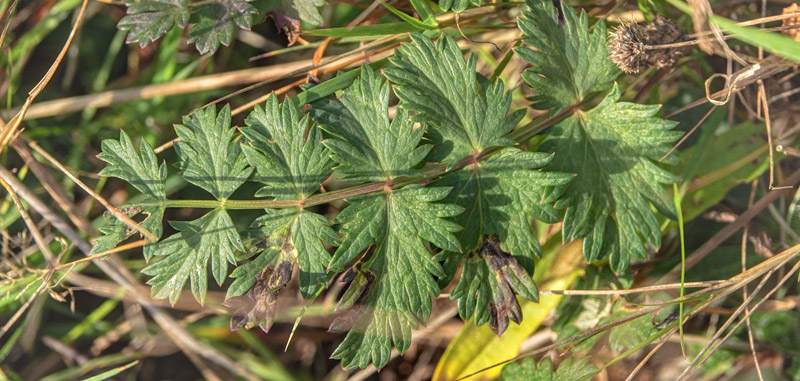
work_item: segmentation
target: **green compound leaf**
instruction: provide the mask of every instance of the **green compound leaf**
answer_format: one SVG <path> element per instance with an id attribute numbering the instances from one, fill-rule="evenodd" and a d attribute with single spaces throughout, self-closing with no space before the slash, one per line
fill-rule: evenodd
<path id="1" fill-rule="evenodd" d="M 675 216 L 674 208 L 662 185 L 676 181 L 675 176 L 658 166 L 656 161 L 668 151 L 672 142 L 681 136 L 680 132 L 671 130 L 676 123 L 656 117 L 659 106 L 618 102 L 620 95 L 616 85 L 599 105 L 590 111 L 577 113 L 552 128 L 539 150 L 556 153 L 547 169 L 551 170 L 577 173 L 576 177 L 568 186 L 556 207 L 566 209 L 563 224 L 564 241 L 585 237 L 583 248 L 584 256 L 591 261 L 608 255 L 612 269 L 618 273 L 625 273 L 632 257 L 642 259 L 647 256 L 643 240 L 658 249 L 661 238 L 658 222 L 648 202 L 652 202 L 663 214 Z"/>
<path id="2" fill-rule="evenodd" d="M 252 27 L 252 14 L 258 14 L 257 9 L 248 3 L 248 0 L 219 0 L 199 4 L 191 19 L 192 26 L 188 35 L 188 42 L 196 44 L 196 48 L 201 54 L 212 53 L 217 50 L 220 44 L 227 46 L 232 42 L 236 27 L 248 30 Z"/>
<path id="3" fill-rule="evenodd" d="M 465 228 L 458 234 L 461 245 L 468 253 L 460 281 L 451 295 L 451 299 L 458 299 L 459 313 L 463 319 L 473 318 L 478 325 L 490 322 L 490 327 L 499 334 L 505 330 L 509 319 L 518 322 L 522 317 L 515 313 L 519 308 L 514 297 L 508 297 L 511 290 L 530 300 L 538 301 L 538 290 L 528 282 L 533 271 L 533 255 L 541 256 L 541 248 L 534 233 L 532 218 L 551 223 L 557 221 L 559 216 L 552 203 L 559 194 L 553 187 L 562 186 L 574 177 L 568 174 L 540 171 L 553 157 L 542 153 L 523 152 L 513 148 L 505 148 L 482 162 L 473 164 L 447 175 L 431 185 L 452 187 L 450 194 L 443 202 L 452 203 L 463 207 L 467 210 L 454 220 Z M 491 237 L 499 247 L 491 251 L 484 250 L 481 241 Z"/>
<path id="4" fill-rule="evenodd" d="M 589 357 L 585 357 L 578 359 L 569 356 L 560 363 L 557 370 L 554 370 L 551 358 L 547 357 L 537 364 L 535 358 L 531 357 L 527 357 L 523 359 L 505 366 L 502 372 L 502 379 L 512 381 L 518 380 L 539 381 L 552 381 L 583 380 L 592 377 L 598 370 L 593 364 L 589 363 Z"/>
<path id="5" fill-rule="evenodd" d="M 134 234 L 134 231 L 121 221 L 108 213 L 104 213 L 105 223 L 97 229 L 104 235 L 97 238 L 91 252 L 92 255 L 113 249 L 119 243 Z M 131 217 L 126 211 L 122 212 Z"/>
<path id="6" fill-rule="evenodd" d="M 156 156 L 151 146 L 143 140 L 138 154 L 129 137 L 124 131 L 120 131 L 120 140 L 107 139 L 103 141 L 101 146 L 102 152 L 96 156 L 108 164 L 99 174 L 103 176 L 112 176 L 124 180 L 151 199 L 157 201 L 166 201 L 166 185 L 167 169 L 165 164 L 158 165 Z"/>
<path id="7" fill-rule="evenodd" d="M 589 94 L 608 90 L 620 72 L 608 58 L 606 39 L 606 29 L 602 20 L 595 24 L 593 32 L 589 34 L 587 16 L 584 11 L 578 16 L 573 8 L 565 2 L 561 2 L 564 15 L 564 25 L 558 21 L 557 11 L 550 0 L 527 0 L 529 9 L 519 21 L 519 26 L 527 37 L 524 42 L 536 50 L 519 46 L 514 53 L 533 65 L 523 73 L 523 78 L 531 87 L 535 95 L 532 99 L 534 109 L 562 109 L 586 99 Z"/>
<path id="8" fill-rule="evenodd" d="M 137 43 L 143 47 L 161 37 L 175 26 L 185 27 L 189 21 L 190 13 L 187 0 L 126 0 L 127 14 L 118 23 L 118 29 L 129 31 L 127 38 L 127 43 Z"/>
<path id="9" fill-rule="evenodd" d="M 523 268 L 530 274 L 533 270 L 533 254 L 539 255 L 541 250 L 533 230 L 532 217 L 551 223 L 558 220 L 558 214 L 551 204 L 558 195 L 552 187 L 567 184 L 572 175 L 538 171 L 552 159 L 548 154 L 524 152 L 514 148 L 506 148 L 479 162 L 479 155 L 490 148 L 513 145 L 512 141 L 503 137 L 515 127 L 524 112 L 509 113 L 511 98 L 500 81 L 493 84 L 475 72 L 475 57 L 464 60 L 459 49 L 450 37 L 442 36 L 435 44 L 421 34 L 412 34 L 413 43 L 402 45 L 391 60 L 397 68 L 385 70 L 386 76 L 397 84 L 396 89 L 401 106 L 417 112 L 414 119 L 434 126 L 428 133 L 436 147 L 428 159 L 454 162 L 470 156 L 471 164 L 448 174 L 432 185 L 453 188 L 444 202 L 459 205 L 467 210 L 454 220 L 465 228 L 458 234 L 461 248 L 469 253 L 460 282 L 451 297 L 459 299 L 459 310 L 463 319 L 474 317 L 478 325 L 491 321 L 492 328 L 501 334 L 510 320 L 519 321 L 519 309 L 511 289 L 534 301 L 538 296 L 535 286 L 518 272 Z M 482 241 L 489 238 L 500 243 L 492 256 L 480 248 Z M 449 268 L 464 256 L 445 252 Z"/>
<path id="10" fill-rule="evenodd" d="M 317 214 L 304 211 L 299 213 L 295 210 L 285 210 L 267 210 L 267 214 L 257 219 L 254 224 L 259 227 L 255 233 L 265 238 L 264 243 L 264 251 L 252 261 L 236 268 L 231 275 L 235 279 L 228 290 L 225 304 L 235 309 L 231 321 L 231 328 L 235 330 L 244 327 L 249 329 L 257 323 L 267 333 L 275 319 L 278 291 L 286 285 L 291 278 L 292 268 L 296 262 L 300 266 L 300 288 L 304 298 L 309 299 L 320 285 L 324 285 L 327 280 L 325 270 L 330 257 L 322 241 L 332 244 L 338 243 L 339 237 L 329 225 L 329 221 Z"/>
<path id="11" fill-rule="evenodd" d="M 252 170 L 247 165 L 245 158 L 242 154 L 238 144 L 234 140 L 235 129 L 230 127 L 231 121 L 230 107 L 226 105 L 217 116 L 216 106 L 211 106 L 183 118 L 183 125 L 175 125 L 175 132 L 181 140 L 175 143 L 175 148 L 180 158 L 179 168 L 183 171 L 182 177 L 189 182 L 202 188 L 210 193 L 218 200 L 225 200 L 242 184 L 246 181 Z"/>
<path id="12" fill-rule="evenodd" d="M 460 12 L 466 9 L 470 4 L 470 3 L 476 6 L 483 4 L 483 0 L 439 0 L 439 7 L 445 11 L 450 10 L 453 12 Z"/>
<path id="13" fill-rule="evenodd" d="M 330 153 L 321 143 L 321 133 L 315 123 L 309 127 L 309 118 L 306 116 L 300 119 L 294 105 L 290 103 L 279 104 L 277 96 L 269 96 L 264 108 L 256 106 L 246 119 L 247 128 L 241 130 L 249 144 L 242 145 L 242 149 L 250 165 L 256 168 L 255 180 L 266 185 L 256 193 L 256 197 L 272 197 L 279 200 L 303 199 L 320 189 L 320 184 L 332 174 Z M 308 138 L 304 137 L 308 129 Z"/>
<path id="14" fill-rule="evenodd" d="M 104 235 L 97 238 L 91 252 L 92 255 L 104 252 L 112 249 L 120 243 L 137 232 L 129 227 L 125 223 L 108 213 L 107 211 L 104 215 L 105 223 L 98 228 Z M 162 221 L 164 212 L 164 208 L 160 206 L 132 206 L 120 209 L 120 211 L 132 218 L 139 216 L 143 217 L 139 222 L 140 227 L 152 233 L 157 238 L 161 236 L 162 232 Z M 145 256 L 151 256 L 153 252 L 154 246 L 150 244 L 145 246 Z"/>
<path id="15" fill-rule="evenodd" d="M 309 125 L 308 117 L 300 118 L 292 102 L 279 104 L 276 96 L 268 98 L 264 109 L 258 107 L 246 118 L 247 128 L 241 129 L 249 144 L 241 146 L 249 163 L 256 168 L 256 180 L 266 185 L 255 194 L 260 197 L 272 197 L 279 200 L 304 199 L 319 190 L 321 183 L 332 174 L 330 154 L 321 143 L 321 134 L 316 124 Z M 297 252 L 292 259 L 298 261 L 300 268 L 300 287 L 305 297 L 309 297 L 319 284 L 326 282 L 325 269 L 331 259 L 322 242 L 337 243 L 338 237 L 324 217 L 303 210 L 287 209 L 283 210 L 270 210 L 254 222 L 271 240 L 287 234 Z M 305 131 L 309 126 L 307 138 Z"/>
<path id="16" fill-rule="evenodd" d="M 427 132 L 435 147 L 428 160 L 454 162 L 471 155 L 476 155 L 493 146 L 507 146 L 514 143 L 502 136 L 512 130 L 524 115 L 524 110 L 508 114 L 511 100 L 510 93 L 505 93 L 501 81 L 491 85 L 487 79 L 475 73 L 476 61 L 473 55 L 466 62 L 457 45 L 449 36 L 443 35 L 435 44 L 422 34 L 416 33 L 411 35 L 412 43 L 402 45 L 390 60 L 397 68 L 384 70 L 386 77 L 396 84 L 396 92 L 404 108 L 418 112 L 412 120 L 427 123 L 435 127 Z"/>
<path id="17" fill-rule="evenodd" d="M 293 266 L 297 263 L 300 270 L 300 289 L 304 298 L 310 298 L 319 286 L 327 282 L 326 268 L 331 258 L 323 243 L 336 244 L 339 238 L 327 219 L 315 213 L 296 209 L 269 210 L 254 222 L 259 235 L 265 237 L 265 246 L 259 249 L 260 255 L 250 262 L 238 267 L 231 275 L 235 279 L 228 291 L 226 304 L 236 309 L 231 320 L 231 329 L 250 328 L 257 322 L 264 331 L 268 331 L 273 323 L 276 310 L 277 293 L 290 279 Z M 316 124 L 309 124 L 309 117 L 300 118 L 296 109 L 290 100 L 280 104 L 276 96 L 270 96 L 263 109 L 257 105 L 246 119 L 247 128 L 241 130 L 248 144 L 243 144 L 242 149 L 250 165 L 256 168 L 255 181 L 266 185 L 255 193 L 257 197 L 269 197 L 279 200 L 302 200 L 319 190 L 320 184 L 332 174 L 330 153 L 321 143 L 321 133 Z"/>
<path id="18" fill-rule="evenodd" d="M 331 331 L 351 330 L 333 355 L 347 369 L 365 367 L 371 362 L 380 369 L 389 361 L 392 343 L 403 353 L 411 343 L 411 330 L 428 321 L 431 310 L 431 297 L 439 292 L 434 276 L 444 275 L 426 244 L 453 251 L 459 251 L 458 241 L 452 233 L 461 229 L 458 225 L 446 219 L 459 214 L 462 210 L 459 206 L 437 203 L 449 193 L 449 188 L 412 185 L 382 194 L 357 196 L 347 200 L 352 203 L 337 216 L 336 220 L 344 237 L 329 266 L 332 270 L 341 271 L 347 263 L 363 254 L 356 265 L 343 280 L 353 282 L 340 302 L 339 308 L 350 308 L 332 324 Z M 399 176 L 409 174 L 427 152 L 429 147 L 417 147 L 422 136 L 421 129 L 414 129 L 405 112 L 399 109 L 393 122 L 388 120 L 388 103 L 389 87 L 365 68 L 360 78 L 340 99 L 315 102 L 312 112 L 334 138 L 324 141 L 334 154 L 334 158 L 350 179 L 366 180 L 371 179 L 391 180 Z"/>
<path id="19" fill-rule="evenodd" d="M 288 260 L 293 264 L 297 262 L 300 268 L 300 287 L 304 298 L 309 298 L 318 287 L 326 282 L 326 269 L 331 257 L 322 243 L 337 244 L 340 238 L 330 226 L 329 221 L 322 216 L 306 211 L 299 213 L 295 210 L 286 209 L 282 210 L 267 210 L 265 215 L 257 219 L 253 224 L 258 227 L 257 231 L 265 240 L 265 245 L 261 254 L 251 262 L 238 266 L 231 275 L 236 279 L 228 290 L 228 297 L 243 295 L 255 284 L 259 272 L 270 264 L 277 268 L 274 256 L 278 253 L 274 250 L 282 250 L 283 260 Z"/>
<path id="20" fill-rule="evenodd" d="M 448 195 L 448 188 L 423 188 L 413 185 L 386 194 L 359 197 L 349 200 L 354 203 L 339 214 L 336 221 L 342 224 L 340 231 L 346 235 L 332 260 L 332 269 L 341 270 L 342 265 L 370 246 L 375 246 L 372 256 L 364 260 L 374 281 L 362 288 L 350 298 L 361 302 L 332 324 L 331 331 L 337 331 L 349 328 L 350 332 L 332 356 L 342 360 L 342 366 L 347 369 L 366 366 L 371 362 L 380 369 L 389 361 L 392 342 L 402 354 L 411 344 L 411 330 L 428 321 L 431 310 L 431 298 L 440 291 L 433 276 L 444 276 L 443 272 L 426 246 L 425 242 L 450 250 L 458 250 L 458 242 L 451 233 L 460 229 L 458 225 L 444 218 L 458 215 L 462 209 L 453 205 L 435 203 Z"/>
<path id="21" fill-rule="evenodd" d="M 151 146 L 143 140 L 138 153 L 125 131 L 120 131 L 120 140 L 107 139 L 103 141 L 101 145 L 102 152 L 96 156 L 108 164 L 99 174 L 103 176 L 113 176 L 124 180 L 146 196 L 142 206 L 131 206 L 122 211 L 130 217 L 138 215 L 144 216 L 139 225 L 154 235 L 156 238 L 160 238 L 163 232 L 162 223 L 163 215 L 165 210 L 167 169 L 164 163 L 159 165 L 155 154 Z M 92 250 L 93 254 L 109 250 L 122 241 L 134 234 L 125 224 L 115 218 L 107 218 L 104 226 L 100 229 L 104 236 L 99 238 Z M 146 256 L 152 255 L 156 246 L 151 244 L 144 247 L 144 252 Z"/>
<path id="22" fill-rule="evenodd" d="M 157 262 L 150 264 L 141 271 L 145 274 L 153 276 L 148 282 L 152 287 L 152 296 L 157 299 L 169 298 L 170 303 L 174 304 L 178 299 L 186 281 L 191 279 L 191 291 L 199 303 L 203 304 L 207 289 L 207 263 L 211 260 L 212 273 L 218 284 L 222 284 L 228 275 L 228 263 L 236 264 L 235 251 L 243 252 L 244 248 L 240 237 L 227 212 L 222 209 L 215 209 L 195 221 L 175 221 L 170 224 L 179 232 L 159 242 L 155 255 L 163 258 Z"/>
<path id="23" fill-rule="evenodd" d="M 287 234 L 282 240 L 275 243 L 279 246 L 269 248 L 260 254 L 255 260 L 236 268 L 232 274 L 236 279 L 229 289 L 224 304 L 234 310 L 231 314 L 230 326 L 233 331 L 243 328 L 250 329 L 257 324 L 265 332 L 269 332 L 274 322 L 277 309 L 277 299 L 279 290 L 286 286 L 290 280 L 293 267 L 295 263 L 296 251 Z M 232 296 L 241 293 L 242 295 Z"/>
<path id="24" fill-rule="evenodd" d="M 296 109 L 291 102 L 279 104 L 276 95 L 267 100 L 264 109 L 257 107 L 246 119 L 247 126 L 242 132 L 249 144 L 241 146 L 249 163 L 256 168 L 255 180 L 266 185 L 255 194 L 259 197 L 271 197 L 278 200 L 295 199 L 302 200 L 319 190 L 320 184 L 332 174 L 330 153 L 321 143 L 321 132 L 316 124 L 310 124 L 307 116 L 300 119 Z M 339 237 L 329 226 L 329 221 L 323 217 L 304 210 L 288 209 L 283 210 L 267 210 L 265 215 L 253 222 L 272 240 L 286 235 L 296 249 L 296 253 L 290 257 L 292 261 L 297 261 L 300 268 L 300 287 L 304 297 L 309 298 L 317 287 L 327 281 L 325 269 L 331 259 L 322 242 L 335 244 Z M 254 282 L 252 277 L 242 282 Z"/>
<path id="25" fill-rule="evenodd" d="M 402 176 L 418 176 L 419 172 L 411 168 L 422 160 L 431 149 L 430 145 L 417 146 L 425 129 L 412 129 L 413 124 L 405 110 L 399 108 L 394 119 L 390 123 L 387 111 L 389 96 L 389 85 L 380 81 L 368 67 L 361 67 L 361 80 L 354 83 L 344 97 L 337 99 L 324 98 L 314 103 L 311 113 L 320 123 L 325 131 L 331 134 L 334 138 L 325 140 L 324 144 L 329 148 L 338 164 L 337 171 L 350 181 L 381 181 Z"/>

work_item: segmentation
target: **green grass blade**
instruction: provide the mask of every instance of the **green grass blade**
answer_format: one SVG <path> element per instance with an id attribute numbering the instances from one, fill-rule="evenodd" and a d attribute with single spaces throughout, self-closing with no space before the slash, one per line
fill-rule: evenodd
<path id="1" fill-rule="evenodd" d="M 723 17 L 712 15 L 709 19 L 711 23 L 717 26 L 725 32 L 734 36 L 741 41 L 763 48 L 769 52 L 800 63 L 800 43 L 790 38 L 777 33 L 763 31 L 750 27 L 746 27 L 738 25 L 733 21 Z M 678 0 L 666 0 L 671 4 L 683 12 L 690 15 L 692 14 L 692 10 L 685 2 Z"/>
<path id="2" fill-rule="evenodd" d="M 739 26 L 734 22 L 726 18 L 717 16 L 711 16 L 710 21 L 725 32 L 734 36 L 740 40 L 758 47 L 761 47 L 767 51 L 795 62 L 800 63 L 800 43 L 790 38 L 775 32 L 766 32 L 750 27 Z"/>
<path id="3" fill-rule="evenodd" d="M 500 76 L 507 66 L 511 59 L 515 55 L 513 49 L 509 49 L 506 53 L 502 59 L 493 72 L 490 81 L 494 81 Z M 514 44 L 514 48 L 521 45 L 521 39 Z"/>
<path id="4" fill-rule="evenodd" d="M 419 29 L 435 29 L 437 25 L 430 25 L 423 22 L 401 11 L 385 2 L 379 3 L 382 5 L 392 13 L 401 19 L 413 26 Z"/>
<path id="5" fill-rule="evenodd" d="M 398 22 L 394 23 L 389 23 L 373 25 L 367 25 L 351 27 L 317 29 L 306 31 L 307 34 L 329 37 L 352 37 L 371 38 L 419 31 L 424 29 L 406 22 Z"/>
<path id="6" fill-rule="evenodd" d="M 435 27 L 438 26 L 438 21 L 437 21 L 433 12 L 426 1 L 427 0 L 410 0 L 411 4 L 418 14 L 424 24 Z"/>
<path id="7" fill-rule="evenodd" d="M 330 79 L 319 85 L 310 88 L 298 94 L 295 99 L 298 106 L 308 104 L 332 94 L 337 91 L 350 86 L 360 73 L 360 70 L 354 69 Z M 373 70 L 381 69 L 389 60 L 385 58 L 374 62 L 369 65 Z"/>
<path id="8" fill-rule="evenodd" d="M 677 214 L 681 248 L 681 277 L 680 282 L 681 284 L 679 297 L 680 301 L 684 299 L 684 290 L 686 266 L 686 261 L 683 217 L 681 207 L 681 197 L 676 183 L 673 183 L 673 197 Z M 679 326 L 680 346 L 681 344 L 682 355 L 686 358 L 685 346 L 683 332 L 683 310 L 684 304 L 683 301 L 679 303 L 679 322 L 681 322 Z"/>
<path id="9" fill-rule="evenodd" d="M 91 377 L 85 379 L 82 381 L 100 381 L 105 380 L 114 376 L 128 369 L 137 364 L 138 364 L 139 360 L 136 360 L 132 362 L 125 365 L 121 366 Z"/>

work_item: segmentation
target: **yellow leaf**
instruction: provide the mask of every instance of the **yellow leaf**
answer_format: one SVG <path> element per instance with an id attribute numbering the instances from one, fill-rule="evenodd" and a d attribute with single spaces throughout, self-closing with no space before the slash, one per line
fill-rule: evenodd
<path id="1" fill-rule="evenodd" d="M 541 295 L 539 304 L 519 299 L 524 318 L 519 325 L 511 324 L 502 336 L 497 336 L 487 325 L 477 326 L 470 321 L 465 324 L 461 331 L 449 345 L 436 367 L 432 381 L 444 381 L 455 380 L 517 356 L 522 343 L 535 332 L 562 300 L 563 295 Z M 549 290 L 562 290 L 568 288 L 581 272 L 581 261 L 577 261 L 572 258 L 575 254 L 582 257 L 581 252 L 582 240 L 576 240 L 562 247 L 556 255 L 556 261 L 550 268 L 557 271 L 558 276 L 545 283 L 542 289 Z M 498 378 L 503 366 L 497 366 L 468 378 L 469 381 L 490 380 Z M 566 271 L 566 267 L 570 267 L 570 271 Z"/>

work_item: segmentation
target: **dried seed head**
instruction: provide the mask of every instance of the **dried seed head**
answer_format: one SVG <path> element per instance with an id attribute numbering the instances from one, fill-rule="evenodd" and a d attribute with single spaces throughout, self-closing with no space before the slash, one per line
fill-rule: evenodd
<path id="1" fill-rule="evenodd" d="M 788 18 L 783 20 L 782 25 L 785 27 L 796 26 L 800 24 L 800 6 L 796 3 L 795 3 L 783 9 L 782 14 L 786 15 L 791 14 L 797 15 L 794 17 Z M 781 31 L 781 33 L 794 39 L 797 41 L 800 41 L 800 29 L 789 29 Z"/>
<path id="2" fill-rule="evenodd" d="M 686 41 L 687 37 L 671 20 L 659 15 L 653 23 L 644 25 L 629 23 L 623 23 L 611 34 L 608 44 L 611 60 L 626 73 L 637 73 L 648 66 L 657 65 L 662 68 L 671 66 L 688 51 L 687 47 L 671 48 L 659 48 L 655 46 L 660 45 Z"/>
<path id="3" fill-rule="evenodd" d="M 627 73 L 637 73 L 647 66 L 647 52 L 641 36 L 643 28 L 637 24 L 623 22 L 610 36 L 608 46 L 611 60 L 622 70 Z"/>

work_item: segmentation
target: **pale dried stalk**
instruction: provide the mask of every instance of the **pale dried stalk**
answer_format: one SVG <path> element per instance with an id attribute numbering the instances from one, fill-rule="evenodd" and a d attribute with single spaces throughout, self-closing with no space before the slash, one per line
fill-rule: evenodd
<path id="1" fill-rule="evenodd" d="M 759 379 L 761 381 L 763 381 L 763 375 L 759 363 L 752 331 L 750 318 L 749 316 L 750 310 L 746 308 L 745 310 L 748 339 L 749 345 Z M 749 224 L 746 224 L 743 228 L 741 243 L 741 251 L 740 255 L 741 259 L 741 270 L 743 273 L 747 269 L 746 261 L 747 243 L 749 231 Z M 752 183 L 751 190 L 748 202 L 748 207 L 752 207 L 757 189 L 758 181 L 757 177 Z M 743 288 L 743 298 L 748 300 L 748 290 L 746 284 Z"/>
<path id="2" fill-rule="evenodd" d="M 46 190 L 59 206 L 67 215 L 75 226 L 76 226 L 82 231 L 89 234 L 95 229 L 88 220 L 80 215 L 76 205 L 69 200 L 67 196 L 43 165 L 36 160 L 30 150 L 24 142 L 28 140 L 23 137 L 14 141 L 11 145 L 21 157 Z"/>
<path id="3" fill-rule="evenodd" d="M 120 211 L 92 189 L 85 184 L 73 174 L 57 160 L 34 142 L 30 141 L 29 146 L 42 156 L 63 173 L 71 180 L 88 194 L 96 200 L 108 210 L 108 212 L 132 229 L 137 231 L 150 241 L 154 242 L 158 240 L 152 233 L 142 227 L 135 221 Z"/>
<path id="4" fill-rule="evenodd" d="M 610 290 L 539 290 L 539 295 L 623 295 L 667 290 L 672 289 L 678 289 L 682 287 L 687 288 L 693 288 L 710 287 L 727 282 L 724 280 L 712 280 L 714 281 L 692 282 L 686 282 L 683 284 L 678 283 L 650 286 L 630 289 Z"/>
<path id="5" fill-rule="evenodd" d="M 99 93 L 66 98 L 38 103 L 31 106 L 25 116 L 25 120 L 54 116 L 82 110 L 86 108 L 101 108 L 132 100 L 149 99 L 156 97 L 177 95 L 191 93 L 230 86 L 234 86 L 262 81 L 269 78 L 282 77 L 294 71 L 299 66 L 306 66 L 312 61 L 308 60 L 301 60 L 288 63 L 276 64 L 265 67 L 252 68 L 191 78 L 185 80 L 103 92 Z"/>
<path id="6" fill-rule="evenodd" d="M 74 25 L 65 44 L 56 59 L 42 78 L 30 92 L 25 102 L 22 107 L 3 129 L 0 133 L 0 153 L 7 146 L 14 137 L 32 102 L 37 97 L 50 81 L 67 52 L 75 35 L 83 19 L 88 2 L 88 0 L 84 0 L 78 14 Z"/>
<path id="7" fill-rule="evenodd" d="M 135 293 L 150 294 L 150 287 L 139 283 L 136 290 L 131 290 L 114 282 L 99 279 L 82 274 L 78 272 L 70 272 L 66 280 L 77 289 L 86 291 L 98 296 L 106 298 L 118 297 L 122 300 L 139 304 L 141 302 Z M 190 312 L 203 311 L 219 314 L 226 314 L 231 312 L 219 304 L 225 299 L 225 293 L 218 291 L 208 291 L 205 305 L 199 305 L 188 290 L 183 290 L 180 297 L 174 305 L 171 305 L 168 300 L 159 300 L 148 298 L 147 304 L 155 307 L 168 309 L 178 311 L 186 311 Z M 119 294 L 123 288 L 126 291 L 120 298 Z"/>
<path id="8" fill-rule="evenodd" d="M 53 262 L 55 257 L 49 248 L 48 244 L 44 239 L 40 231 L 35 223 L 25 209 L 14 191 L 7 182 L 0 179 L 0 183 L 6 190 L 12 199 L 22 218 L 31 233 L 36 244 L 44 256 L 48 263 L 48 267 L 54 265 Z"/>
<path id="9" fill-rule="evenodd" d="M 764 275 L 759 283 L 753 291 L 753 293 L 747 297 L 744 301 L 715 333 L 709 340 L 705 347 L 696 355 L 693 361 L 684 371 L 679 378 L 679 380 L 688 376 L 692 368 L 698 365 L 703 356 L 711 347 L 722 334 L 735 320 L 741 312 L 745 310 L 749 303 L 754 299 L 757 294 L 766 283 L 774 272 L 779 268 L 777 267 L 771 269 Z"/>
<path id="10" fill-rule="evenodd" d="M 325 70 L 322 71 L 322 74 L 328 74 L 362 61 L 369 58 L 381 59 L 392 54 L 394 50 L 400 44 L 393 44 L 360 56 L 352 58 L 343 62 L 334 62 L 325 66 Z M 270 93 L 257 98 L 242 105 L 232 110 L 231 115 L 237 115 L 248 110 L 258 104 L 265 102 L 272 94 Z M 305 82 L 304 78 L 279 89 L 274 92 L 276 94 L 283 94 Z"/>
<path id="11" fill-rule="evenodd" d="M 249 371 L 218 350 L 196 340 L 190 335 L 171 317 L 166 312 L 153 305 L 148 292 L 140 291 L 137 280 L 123 264 L 112 257 L 107 260 L 96 260 L 92 262 L 119 285 L 131 291 L 137 301 L 149 312 L 165 334 L 181 348 L 198 354 L 207 360 L 216 364 L 227 370 L 248 380 L 258 379 Z M 54 213 L 8 170 L 0 166 L 0 178 L 8 183 L 15 191 L 21 197 L 35 210 L 74 244 L 86 255 L 91 255 L 92 246 L 58 216 Z"/>
<path id="12" fill-rule="evenodd" d="M 745 285 L 765 275 L 770 274 L 790 261 L 800 256 L 800 243 L 782 252 L 735 276 L 720 284 L 685 295 L 684 302 L 699 297 L 713 294 L 718 292 L 718 294 L 708 299 L 703 305 L 707 305 L 735 292 Z M 520 355 L 498 363 L 465 376 L 460 379 L 466 379 L 491 368 L 549 351 L 579 340 L 585 339 L 614 327 L 664 309 L 662 305 L 656 305 L 642 308 L 624 317 L 598 326 L 571 337 L 541 348 Z M 700 312 L 703 308 L 697 308 L 694 314 L 685 316 L 684 321 Z M 676 303 L 682 301 L 676 298 L 670 301 Z"/>
<path id="13" fill-rule="evenodd" d="M 778 282 L 776 286 L 774 287 L 748 311 L 755 311 L 770 297 L 791 278 L 795 275 L 793 274 L 800 269 L 800 261 L 798 261 Z M 749 317 L 747 312 L 745 312 L 745 319 L 742 319 L 730 329 L 727 335 L 717 342 L 713 349 L 711 348 L 712 353 L 718 349 L 728 338 L 733 335 L 736 331 L 745 321 Z M 687 373 L 680 379 L 687 379 L 693 375 L 711 356 L 707 356 L 700 361 L 699 361 L 692 370 L 691 366 L 683 373 Z M 732 321 L 736 316 L 731 316 L 728 321 Z M 749 300 L 743 303 L 749 303 Z"/>

